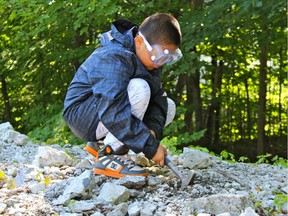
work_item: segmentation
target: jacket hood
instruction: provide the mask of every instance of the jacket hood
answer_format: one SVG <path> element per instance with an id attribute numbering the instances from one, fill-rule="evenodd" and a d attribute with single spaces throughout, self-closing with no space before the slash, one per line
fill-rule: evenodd
<path id="1" fill-rule="evenodd" d="M 107 32 L 102 34 L 100 40 L 100 44 L 103 46 L 107 46 L 113 40 L 115 40 L 126 48 L 128 48 L 132 49 L 134 46 L 134 38 L 138 32 L 138 25 L 130 21 L 122 19 L 113 22 L 111 26 L 111 30 Z"/>

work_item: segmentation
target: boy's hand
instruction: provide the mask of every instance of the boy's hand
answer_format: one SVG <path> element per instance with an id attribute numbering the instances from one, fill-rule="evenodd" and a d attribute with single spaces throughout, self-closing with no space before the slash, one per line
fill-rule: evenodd
<path id="1" fill-rule="evenodd" d="M 153 161 L 159 165 L 159 166 L 164 167 L 165 164 L 164 159 L 165 155 L 167 155 L 167 151 L 165 147 L 164 146 L 160 144 L 158 148 L 156 153 L 152 159 L 152 161 Z"/>

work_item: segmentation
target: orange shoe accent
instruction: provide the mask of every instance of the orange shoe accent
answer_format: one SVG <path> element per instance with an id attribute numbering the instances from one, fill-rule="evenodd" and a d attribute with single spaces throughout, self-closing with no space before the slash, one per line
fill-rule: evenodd
<path id="1" fill-rule="evenodd" d="M 105 149 L 105 150 L 107 154 L 111 154 L 112 152 L 112 151 L 111 147 L 107 146 Z"/>
<path id="2" fill-rule="evenodd" d="M 115 178 L 121 178 L 127 176 L 142 176 L 147 177 L 148 175 L 148 173 L 138 174 L 120 174 L 120 173 L 123 168 L 121 168 L 115 171 L 113 170 L 107 169 L 107 168 L 104 170 L 96 168 L 93 169 L 95 174 L 103 175 Z"/>
<path id="3" fill-rule="evenodd" d="M 89 146 L 90 145 L 86 145 L 85 150 L 87 151 L 91 154 L 97 158 L 98 158 L 98 151 L 97 151 Z"/>

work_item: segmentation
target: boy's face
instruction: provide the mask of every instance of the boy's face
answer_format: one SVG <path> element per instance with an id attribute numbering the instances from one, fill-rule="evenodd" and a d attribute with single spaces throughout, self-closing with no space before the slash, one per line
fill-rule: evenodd
<path id="1" fill-rule="evenodd" d="M 144 39 L 139 35 L 137 35 L 134 40 L 135 41 L 136 53 L 136 54 L 146 68 L 149 70 L 155 69 L 160 67 L 163 65 L 155 65 L 151 58 L 153 54 L 153 52 L 149 51 L 147 46 L 145 43 Z M 159 44 L 158 46 L 161 50 L 163 53 L 165 49 L 169 50 L 169 53 L 175 53 L 175 52 L 177 49 L 179 47 L 173 44 Z"/>

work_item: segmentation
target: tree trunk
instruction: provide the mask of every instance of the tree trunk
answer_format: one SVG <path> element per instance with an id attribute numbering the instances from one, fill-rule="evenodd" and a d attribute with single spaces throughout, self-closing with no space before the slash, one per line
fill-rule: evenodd
<path id="1" fill-rule="evenodd" d="M 258 114 L 257 125 L 258 129 L 257 138 L 257 155 L 263 155 L 264 153 L 265 139 L 265 120 L 266 100 L 266 87 L 267 67 L 267 48 L 265 45 L 261 47 L 260 60 L 260 66 L 259 87 L 259 93 L 258 110 Z"/>
<path id="2" fill-rule="evenodd" d="M 195 72 L 189 80 L 190 81 L 189 86 L 190 84 L 192 99 L 193 107 L 195 111 L 195 131 L 197 132 L 203 129 L 202 112 L 202 101 L 200 91 L 200 73 L 198 69 L 197 68 Z"/>
<path id="3" fill-rule="evenodd" d="M 9 122 L 12 123 L 12 121 L 11 110 L 9 97 L 7 89 L 7 84 L 4 76 L 2 75 L 0 75 L 1 81 L 1 92 L 3 97 L 4 107 L 4 120 Z"/>
<path id="4" fill-rule="evenodd" d="M 245 82 L 246 98 L 246 104 L 247 108 L 246 106 L 247 118 L 247 132 L 245 134 L 247 139 L 250 139 L 251 135 L 252 126 L 251 109 L 250 100 L 249 89 L 248 80 L 247 78 L 243 81 Z"/>
<path id="5" fill-rule="evenodd" d="M 192 11 L 195 10 L 196 10 L 203 7 L 204 4 L 204 0 L 191 0 L 191 7 Z"/>
<path id="6" fill-rule="evenodd" d="M 280 71 L 278 79 L 279 81 L 279 89 L 278 98 L 279 96 L 278 105 L 278 122 L 280 122 L 280 134 L 284 128 L 283 129 L 282 117 L 281 119 L 282 109 L 282 103 L 281 99 L 282 91 L 282 85 L 284 81 L 284 76 L 281 74 L 285 74 L 285 70 L 284 61 L 285 61 L 283 57 L 283 51 L 286 52 L 286 49 L 281 49 L 279 53 L 280 57 L 280 66 L 279 71 Z"/>
<path id="7" fill-rule="evenodd" d="M 218 67 L 216 56 L 215 58 L 215 55 L 212 59 L 212 65 L 214 66 L 214 70 L 212 76 L 212 88 L 211 103 L 208 109 L 208 117 L 207 124 L 206 129 L 207 127 L 206 138 L 206 144 L 210 147 L 211 151 L 214 144 L 216 147 L 219 142 L 219 128 L 220 122 L 219 124 L 220 118 L 219 120 L 220 110 L 220 103 L 221 105 L 220 98 L 221 81 L 222 77 L 221 75 L 222 71 L 223 63 L 221 60 L 219 65 Z"/>
<path id="8" fill-rule="evenodd" d="M 193 94 L 194 90 L 193 88 L 193 84 L 191 84 L 191 78 L 188 76 L 186 76 L 187 83 L 186 87 L 187 99 L 185 103 L 185 108 L 186 106 L 187 110 L 185 113 L 185 124 L 186 130 L 188 133 L 192 133 L 193 126 L 192 122 L 193 110 Z"/>

